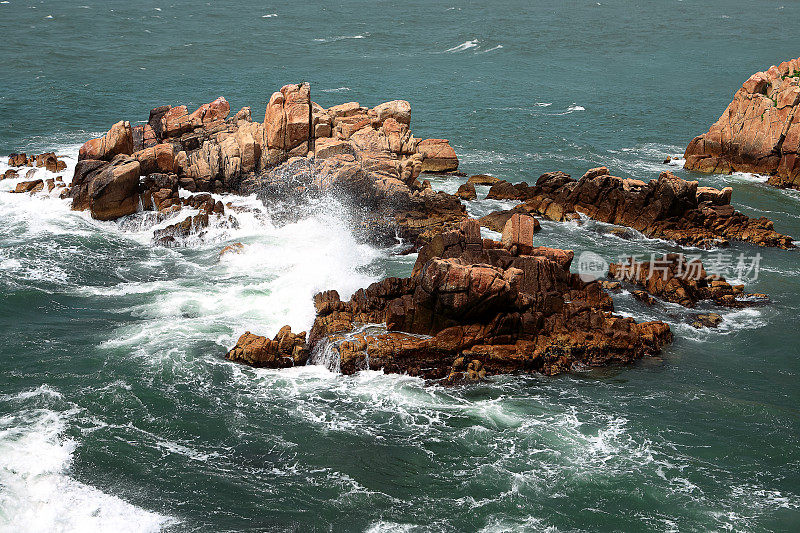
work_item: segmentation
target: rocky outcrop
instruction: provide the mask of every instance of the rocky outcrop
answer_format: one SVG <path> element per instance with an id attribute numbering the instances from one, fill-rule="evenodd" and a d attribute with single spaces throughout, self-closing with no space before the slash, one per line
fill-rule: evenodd
<path id="1" fill-rule="evenodd" d="M 562 221 L 575 219 L 582 215 L 600 221 L 630 227 L 650 237 L 667 239 L 682 244 L 703 247 L 722 246 L 733 240 L 786 249 L 794 247 L 792 238 L 775 232 L 773 222 L 763 217 L 753 220 L 730 206 L 731 190 L 727 188 L 721 191 L 707 187 L 699 187 L 697 181 L 687 181 L 666 172 L 648 182 L 611 176 L 606 166 L 588 170 L 578 181 L 563 172 L 552 172 L 541 175 L 533 187 L 522 184 L 513 187 L 519 192 L 517 199 L 525 201 L 515 209 L 538 214 L 550 220 Z"/>
<path id="2" fill-rule="evenodd" d="M 419 143 L 419 151 L 423 154 L 422 171 L 435 173 L 442 172 L 451 172 L 457 170 L 459 162 L 455 151 L 446 139 L 425 139 Z"/>
<path id="3" fill-rule="evenodd" d="M 702 172 L 730 173 L 736 171 L 771 175 L 769 182 L 776 186 L 800 188 L 800 111 L 800 59 L 793 59 L 752 75 L 735 94 L 733 100 L 719 119 L 710 128 L 708 132 L 693 139 L 685 150 L 685 168 Z"/>
<path id="4" fill-rule="evenodd" d="M 11 167 L 30 166 L 41 167 L 45 168 L 49 171 L 55 173 L 64 170 L 67 166 L 65 162 L 59 159 L 57 155 L 53 152 L 47 152 L 37 155 L 33 155 L 29 158 L 25 153 L 14 153 L 9 155 L 8 164 Z"/>
<path id="5" fill-rule="evenodd" d="M 474 184 L 470 183 L 465 183 L 460 185 L 457 191 L 456 195 L 463 200 L 473 200 L 477 199 L 477 195 L 476 190 Z"/>
<path id="6" fill-rule="evenodd" d="M 70 192 L 73 202 L 73 209 L 89 209 L 92 217 L 101 220 L 111 220 L 137 212 L 139 204 L 139 191 L 140 163 L 134 158 L 124 155 L 117 155 L 112 161 L 108 162 L 91 159 L 84 159 L 77 164 Z"/>
<path id="7" fill-rule="evenodd" d="M 336 291 L 319 292 L 314 299 L 317 315 L 308 339 L 310 354 L 325 350 L 337 353 L 342 373 L 351 373 L 364 368 L 380 369 L 454 383 L 493 374 L 522 371 L 555 374 L 577 368 L 615 363 L 628 363 L 647 354 L 657 353 L 672 337 L 668 326 L 661 322 L 636 323 L 633 319 L 612 315 L 613 303 L 597 282 L 586 283 L 569 271 L 573 252 L 530 246 L 532 222 L 520 217 L 509 222 L 506 243 L 482 239 L 478 222 L 474 220 L 463 221 L 459 229 L 439 234 L 420 250 L 411 278 L 388 278 L 356 292 L 348 302 L 341 301 Z M 368 324 L 384 324 L 377 328 L 363 328 Z"/>
<path id="8" fill-rule="evenodd" d="M 308 351 L 305 344 L 305 331 L 294 335 L 289 326 L 285 326 L 278 333 L 273 340 L 246 332 L 240 337 L 235 347 L 227 353 L 226 358 L 232 361 L 257 367 L 280 368 L 286 368 L 305 364 L 308 357 Z"/>
<path id="9" fill-rule="evenodd" d="M 687 261 L 683 254 L 667 254 L 652 261 L 636 261 L 631 258 L 626 262 L 609 265 L 609 276 L 642 288 L 648 293 L 665 301 L 675 303 L 688 308 L 694 308 L 698 302 L 705 300 L 713 301 L 717 305 L 732 308 L 742 308 L 765 303 L 766 297 L 761 294 L 744 294 L 744 285 L 731 285 L 721 276 L 708 274 L 700 260 Z"/>
<path id="10" fill-rule="evenodd" d="M 117 209 L 92 209 L 105 219 L 133 212 L 129 206 L 141 204 L 144 209 L 169 210 L 180 203 L 176 191 L 257 194 L 265 201 L 300 202 L 330 193 L 340 196 L 346 205 L 352 206 L 360 225 L 370 237 L 391 242 L 399 236 L 421 244 L 440 231 L 454 228 L 467 214 L 458 197 L 434 190 L 418 180 L 427 159 L 429 167 L 445 170 L 457 167 L 457 157 L 447 141 L 433 139 L 421 144 L 410 132 L 411 105 L 403 100 L 392 100 L 367 109 L 354 101 L 325 109 L 312 101 L 309 84 L 287 84 L 271 96 L 262 123 L 254 122 L 247 106 L 230 117 L 230 105 L 222 96 L 192 112 L 185 106 L 161 106 L 151 110 L 147 123 L 133 128 L 127 120 L 118 122 L 104 135 L 86 142 L 81 149 L 70 193 L 74 209 L 90 209 L 88 186 L 96 177 L 120 165 L 119 157 L 127 157 L 138 162 L 138 190 L 125 186 L 114 194 L 127 194 L 125 198 L 115 198 Z M 151 176 L 166 176 L 173 185 L 163 187 L 164 178 L 155 179 Z M 302 207 L 297 204 L 292 211 L 302 213 Z M 177 231 L 191 223 L 183 221 Z"/>

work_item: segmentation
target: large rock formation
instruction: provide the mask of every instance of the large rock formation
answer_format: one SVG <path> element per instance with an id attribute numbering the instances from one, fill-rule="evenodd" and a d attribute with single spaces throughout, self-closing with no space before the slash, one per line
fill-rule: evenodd
<path id="1" fill-rule="evenodd" d="M 117 122 L 106 134 L 82 145 L 70 195 L 75 209 L 91 209 L 92 215 L 107 220 L 135 212 L 139 204 L 145 209 L 168 210 L 183 203 L 177 192 L 179 187 L 193 193 L 214 192 L 257 193 L 266 201 L 301 200 L 323 194 L 338 194 L 354 208 L 369 236 L 391 242 L 400 236 L 421 244 L 440 231 L 454 228 L 467 215 L 458 197 L 432 190 L 417 179 L 428 156 L 430 164 L 445 170 L 458 161 L 447 140 L 426 143 L 436 150 L 423 150 L 410 131 L 411 107 L 407 101 L 395 100 L 368 109 L 353 101 L 326 109 L 312 102 L 309 84 L 286 85 L 270 97 L 262 123 L 252 121 L 250 108 L 243 108 L 230 118 L 230 105 L 222 96 L 190 113 L 186 106 L 163 106 L 153 109 L 146 124 L 133 127 L 126 121 Z M 120 175 L 121 158 L 125 158 L 126 172 Z M 132 160 L 138 163 L 136 179 Z M 103 181 L 92 185 L 102 175 Z"/>
<path id="2" fill-rule="evenodd" d="M 533 223 L 520 220 L 510 221 L 506 243 L 482 239 L 477 220 L 464 220 L 459 229 L 439 234 L 421 249 L 411 278 L 388 278 L 356 292 L 348 302 L 342 302 L 335 290 L 315 295 L 316 318 L 309 336 L 309 353 L 332 351 L 339 356 L 341 372 L 349 373 L 368 368 L 452 381 L 515 371 L 540 372 L 550 375 L 585 366 L 599 366 L 617 362 L 626 364 L 644 355 L 656 353 L 672 339 L 669 327 L 661 322 L 636 323 L 633 319 L 612 315 L 613 303 L 597 282 L 586 283 L 569 271 L 573 252 L 530 246 Z M 246 335 L 227 357 L 242 362 L 241 352 L 254 341 Z M 370 324 L 384 324 L 377 328 L 364 327 Z M 262 336 L 258 343 L 268 342 Z"/>
<path id="3" fill-rule="evenodd" d="M 734 99 L 716 123 L 711 126 L 708 132 L 693 139 L 685 151 L 685 168 L 703 172 L 730 173 L 736 171 L 757 173 L 770 175 L 769 183 L 777 186 L 800 188 L 800 159 L 798 155 L 800 143 L 800 114 L 797 109 L 800 102 L 800 59 L 795 59 L 770 67 L 767 71 L 754 73 L 734 95 Z"/>
<path id="4" fill-rule="evenodd" d="M 521 183 L 511 187 L 517 192 L 516 199 L 525 201 L 514 210 L 538 214 L 551 220 L 562 221 L 575 219 L 582 215 L 604 222 L 631 227 L 650 237 L 669 239 L 678 243 L 703 247 L 726 245 L 731 240 L 750 242 L 762 246 L 769 246 L 787 249 L 794 247 L 792 238 L 775 232 L 772 221 L 765 218 L 752 219 L 734 209 L 730 204 L 732 189 L 719 190 L 708 187 L 699 187 L 697 181 L 687 181 L 666 172 L 648 182 L 611 176 L 606 166 L 588 170 L 578 181 L 563 172 L 552 172 L 541 175 L 534 186 Z"/>

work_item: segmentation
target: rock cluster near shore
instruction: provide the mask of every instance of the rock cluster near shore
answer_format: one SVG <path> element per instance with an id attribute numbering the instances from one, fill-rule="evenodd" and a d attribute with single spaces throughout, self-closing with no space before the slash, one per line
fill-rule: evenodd
<path id="1" fill-rule="evenodd" d="M 630 227 L 650 237 L 667 239 L 682 244 L 703 247 L 722 246 L 733 240 L 786 249 L 794 247 L 793 238 L 776 232 L 772 221 L 764 217 L 752 219 L 737 211 L 730 204 L 732 191 L 729 187 L 722 190 L 699 186 L 698 182 L 684 180 L 668 172 L 662 172 L 660 176 L 647 182 L 634 179 L 612 176 L 606 166 L 588 170 L 578 181 L 563 172 L 551 172 L 541 175 L 533 187 L 523 182 L 512 186 L 507 182 L 499 182 L 492 185 L 492 190 L 499 189 L 504 199 L 516 199 L 524 202 L 511 211 L 537 214 L 554 221 L 574 220 L 582 215 L 600 221 Z M 485 217 L 487 226 L 491 227 L 490 217 Z"/>
<path id="2" fill-rule="evenodd" d="M 719 275 L 707 273 L 703 263 L 698 259 L 687 261 L 684 255 L 672 253 L 650 261 L 635 261 L 632 257 L 627 262 L 610 264 L 608 275 L 639 288 L 632 293 L 635 298 L 648 305 L 656 305 L 656 298 L 692 309 L 700 302 L 709 301 L 720 307 L 733 308 L 742 308 L 762 305 L 768 302 L 770 298 L 763 294 L 744 292 L 744 285 L 732 285 Z M 710 327 L 717 328 L 723 319 L 718 313 L 707 312 L 691 316 L 690 323 L 697 328 Z M 603 282 L 607 284 L 620 282 Z"/>
<path id="3" fill-rule="evenodd" d="M 531 371 L 552 375 L 578 367 L 630 362 L 644 355 L 657 353 L 673 337 L 665 322 L 636 323 L 633 319 L 612 315 L 613 303 L 597 282 L 586 283 L 569 271 L 573 252 L 532 246 L 533 221 L 529 216 L 517 216 L 509 222 L 505 243 L 481 238 L 479 223 L 473 219 L 464 220 L 458 229 L 439 234 L 421 249 L 410 278 L 388 278 L 356 292 L 349 301 L 343 302 L 336 291 L 326 291 L 315 295 L 316 318 L 308 339 L 308 351 L 333 350 L 339 355 L 341 372 L 349 374 L 366 367 L 452 382 L 499 373 Z M 303 361 L 293 359 L 294 345 L 287 341 L 281 351 L 279 337 L 272 342 L 258 336 L 258 345 L 273 343 L 277 350 L 262 350 L 264 358 L 252 363 L 242 356 L 254 342 L 252 334 L 245 334 L 227 358 L 260 366 L 281 366 L 290 360 L 301 365 Z M 383 324 L 386 328 L 373 332 L 359 327 L 366 324 Z"/>
<path id="4" fill-rule="evenodd" d="M 417 140 L 410 132 L 411 108 L 407 101 L 395 100 L 369 108 L 352 101 L 325 109 L 311 100 L 309 84 L 286 85 L 271 96 L 261 123 L 253 120 L 248 106 L 231 116 L 229 103 L 222 96 L 190 113 L 186 106 L 161 106 L 152 110 L 146 123 L 134 126 L 125 120 L 116 123 L 102 136 L 88 141 L 81 147 L 72 183 L 63 195 L 72 199 L 73 209 L 88 210 L 95 219 L 113 220 L 143 209 L 170 213 L 189 203 L 205 203 L 178 193 L 179 188 L 192 193 L 258 193 L 265 201 L 334 193 L 370 214 L 362 222 L 375 239 L 393 240 L 397 235 L 421 243 L 440 231 L 455 227 L 467 215 L 458 197 L 431 190 L 430 185 L 418 179 L 422 171 L 445 172 L 456 170 L 459 159 L 446 139 Z M 204 226 L 204 217 L 175 229 L 176 234 L 189 227 Z M 24 165 L 28 161 L 24 153 L 11 157 L 11 165 Z M 224 207 L 200 213 L 209 216 L 225 216 Z M 155 239 L 161 243 L 175 242 L 162 236 Z"/>
<path id="5" fill-rule="evenodd" d="M 685 150 L 685 169 L 711 173 L 749 172 L 770 175 L 769 183 L 782 187 L 800 188 L 800 101 L 800 59 L 793 59 L 752 75 L 735 94 L 733 100 L 719 119 L 710 128 L 708 132 L 693 139 Z"/>

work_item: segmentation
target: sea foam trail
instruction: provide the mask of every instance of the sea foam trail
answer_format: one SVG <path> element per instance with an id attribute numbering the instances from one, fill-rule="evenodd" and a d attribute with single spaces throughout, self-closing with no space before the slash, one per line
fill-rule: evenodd
<path id="1" fill-rule="evenodd" d="M 175 523 L 174 519 L 147 511 L 71 478 L 68 474 L 78 442 L 63 436 L 69 418 L 78 411 L 74 408 L 64 412 L 38 408 L 21 408 L 13 414 L 0 418 L 0 521 L 0 531 L 15 532 L 45 533 L 62 531 L 99 532 L 113 531 L 124 532 L 153 532 Z M 25 405 L 42 397 L 59 399 L 62 395 L 46 386 L 1 398 L 0 402 Z"/>

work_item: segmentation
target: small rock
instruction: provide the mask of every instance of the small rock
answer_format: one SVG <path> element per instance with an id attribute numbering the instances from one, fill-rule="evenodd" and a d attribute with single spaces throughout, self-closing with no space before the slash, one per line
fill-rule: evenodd
<path id="1" fill-rule="evenodd" d="M 482 174 L 478 174 L 469 177 L 468 182 L 474 185 L 493 185 L 501 180 L 498 178 L 490 175 Z"/>
<path id="2" fill-rule="evenodd" d="M 221 257 L 226 254 L 235 253 L 242 253 L 244 249 L 244 245 L 240 242 L 225 246 L 224 248 L 220 250 L 219 255 Z"/>
<path id="3" fill-rule="evenodd" d="M 458 189 L 456 195 L 460 198 L 464 200 L 476 200 L 477 196 L 476 190 L 474 184 L 467 182 L 469 183 L 462 184 Z"/>
<path id="4" fill-rule="evenodd" d="M 705 314 L 700 314 L 695 316 L 693 321 L 692 326 L 699 329 L 702 328 L 717 328 L 722 321 L 722 317 L 716 313 L 707 313 Z"/>
<path id="5" fill-rule="evenodd" d="M 646 305 L 651 306 L 655 304 L 656 302 L 655 298 L 654 298 L 644 290 L 636 290 L 632 292 L 633 297 L 639 301 L 646 304 Z"/>

